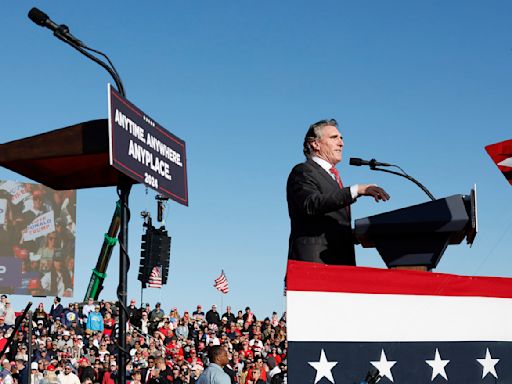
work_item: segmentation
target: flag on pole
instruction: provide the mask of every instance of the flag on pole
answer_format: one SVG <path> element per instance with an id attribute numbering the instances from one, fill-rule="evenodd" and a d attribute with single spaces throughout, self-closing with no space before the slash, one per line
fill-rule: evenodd
<path id="1" fill-rule="evenodd" d="M 147 286 L 150 288 L 162 288 L 162 267 L 160 266 L 155 266 L 152 270 L 149 277 Z"/>
<path id="2" fill-rule="evenodd" d="M 219 291 L 225 294 L 227 294 L 229 291 L 229 286 L 228 281 L 225 275 L 223 270 L 222 269 L 221 274 L 218 278 L 214 280 L 214 287 Z"/>
<path id="3" fill-rule="evenodd" d="M 505 141 L 489 145 L 485 147 L 486 151 L 511 185 L 512 185 L 512 140 Z"/>
<path id="4" fill-rule="evenodd" d="M 289 348 L 288 361 L 289 382 L 295 384 L 325 384 L 360 383 L 374 371 L 381 376 L 379 384 L 398 383 L 449 383 L 453 384 L 486 383 L 512 383 L 512 278 L 461 276 L 437 273 L 326 265 L 289 260 L 287 274 L 287 331 Z M 303 326 L 312 313 L 316 319 L 312 326 Z"/>

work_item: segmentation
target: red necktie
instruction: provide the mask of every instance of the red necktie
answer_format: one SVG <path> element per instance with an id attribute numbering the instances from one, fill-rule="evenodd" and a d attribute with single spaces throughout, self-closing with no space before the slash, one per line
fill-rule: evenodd
<path id="1" fill-rule="evenodd" d="M 334 175 L 335 179 L 340 187 L 341 188 L 343 188 L 343 184 L 340 177 L 338 170 L 333 166 L 334 167 L 331 167 L 329 171 Z M 350 206 L 351 205 L 348 205 L 345 207 L 349 221 L 351 216 Z"/>
<path id="2" fill-rule="evenodd" d="M 338 171 L 335 167 L 331 167 L 329 171 L 335 176 L 335 179 L 340 187 L 341 188 L 343 188 L 343 185 Z"/>

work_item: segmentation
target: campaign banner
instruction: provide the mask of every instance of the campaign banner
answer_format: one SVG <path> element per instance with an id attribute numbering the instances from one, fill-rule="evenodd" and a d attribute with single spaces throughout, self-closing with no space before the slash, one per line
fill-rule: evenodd
<path id="1" fill-rule="evenodd" d="M 162 195 L 172 199 L 181 204 L 188 206 L 188 195 L 185 142 L 165 129 L 141 110 L 118 93 L 108 84 L 109 130 L 110 164 L 118 170 L 136 181 L 144 184 L 158 192 Z"/>
<path id="2" fill-rule="evenodd" d="M 11 200 L 13 204 L 17 205 L 22 201 L 30 197 L 30 192 L 26 189 L 24 184 L 14 181 L 9 180 L 4 182 L 0 185 L 0 189 L 7 191 L 11 196 Z"/>
<path id="3" fill-rule="evenodd" d="M 7 199 L 0 199 L 0 225 L 4 225 L 5 224 L 7 205 Z"/>
<path id="4" fill-rule="evenodd" d="M 9 288 L 16 287 L 20 285 L 22 280 L 22 264 L 20 260 L 15 259 L 8 257 L 0 257 L 0 288 Z"/>
<path id="5" fill-rule="evenodd" d="M 512 278 L 463 276 L 426 272 L 391 270 L 361 267 L 336 266 L 294 261 L 289 261 L 287 272 L 287 321 L 289 382 L 296 384 L 309 383 L 359 383 L 372 376 L 379 375 L 379 384 L 392 383 L 451 383 L 458 384 L 512 382 Z M 311 319 L 306 327 L 305 319 Z"/>
<path id="6" fill-rule="evenodd" d="M 23 241 L 31 241 L 55 231 L 54 212 L 50 211 L 39 216 L 34 219 L 26 228 L 23 232 Z"/>

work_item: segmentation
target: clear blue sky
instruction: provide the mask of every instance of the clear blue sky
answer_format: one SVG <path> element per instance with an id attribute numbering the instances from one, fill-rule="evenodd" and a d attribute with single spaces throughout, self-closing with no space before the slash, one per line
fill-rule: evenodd
<path id="1" fill-rule="evenodd" d="M 162 301 L 165 308 L 193 309 L 197 305 L 221 304 L 220 294 L 211 286 L 223 268 L 232 290 L 222 301 L 238 309 L 250 304 L 260 318 L 285 308 L 283 289 L 289 227 L 285 195 L 285 181 L 292 166 L 303 160 L 301 148 L 307 125 L 320 119 L 334 117 L 340 122 L 345 141 L 344 161 L 338 166 L 346 184 L 374 182 L 386 188 L 393 200 L 384 204 L 362 199 L 352 207 L 354 219 L 427 201 L 426 195 L 405 179 L 348 166 L 348 157 L 372 158 L 398 164 L 426 185 L 436 197 L 468 192 L 474 183 L 478 184 L 480 232 L 473 247 L 450 246 L 438 267 L 437 272 L 503 276 L 512 276 L 510 187 L 483 149 L 488 144 L 512 138 L 512 25 L 510 21 L 512 3 L 504 1 L 242 1 L 128 1 L 49 2 L 37 1 L 2 2 L 1 6 L 2 59 L 0 63 L 0 143 L 93 119 L 107 117 L 107 83 L 112 81 L 106 72 L 29 20 L 26 13 L 36 5 L 57 22 L 67 24 L 73 34 L 92 47 L 108 53 L 123 78 L 128 98 L 163 126 L 187 142 L 190 207 L 171 203 L 166 225 L 173 238 L 169 284 L 161 290 L 144 290 L 144 301 Z M 117 198 L 114 188 L 78 191 L 77 227 L 76 300 L 82 300 Z M 129 298 L 140 300 L 140 284 L 137 280 L 142 222 L 138 212 L 150 209 L 156 216 L 154 194 L 138 184 L 131 193 Z M 118 276 L 118 251 L 116 247 L 102 299 L 114 299 Z M 356 249 L 359 265 L 384 267 L 375 250 Z M 20 176 L 0 168 L 0 179 L 26 180 Z M 19 308 L 29 297 L 16 297 L 14 301 Z"/>

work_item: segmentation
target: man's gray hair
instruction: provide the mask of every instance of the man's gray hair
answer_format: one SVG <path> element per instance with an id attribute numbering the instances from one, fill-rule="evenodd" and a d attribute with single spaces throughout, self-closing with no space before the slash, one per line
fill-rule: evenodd
<path id="1" fill-rule="evenodd" d="M 313 154 L 313 150 L 310 143 L 322 137 L 323 128 L 326 126 L 333 126 L 338 127 L 338 122 L 334 119 L 324 119 L 326 120 L 321 120 L 311 125 L 308 130 L 304 139 L 303 148 L 303 152 L 306 158 L 310 158 Z"/>

